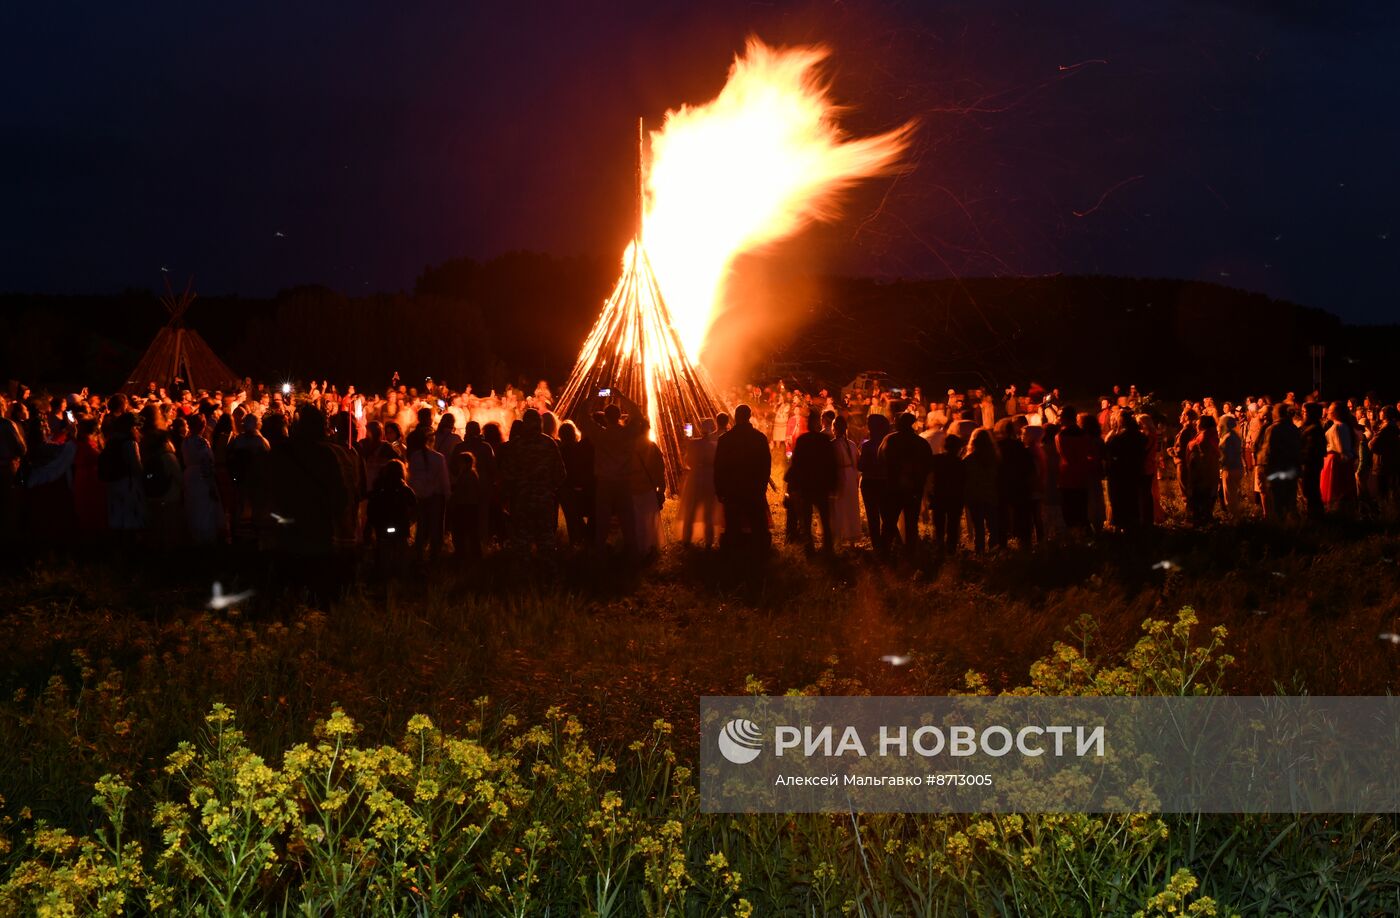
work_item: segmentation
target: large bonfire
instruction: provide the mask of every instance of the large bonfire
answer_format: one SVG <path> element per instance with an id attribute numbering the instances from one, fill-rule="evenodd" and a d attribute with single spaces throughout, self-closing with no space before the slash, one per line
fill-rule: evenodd
<path id="1" fill-rule="evenodd" d="M 740 254 L 788 238 L 815 222 L 837 218 L 841 193 L 861 180 L 892 171 L 907 145 L 911 125 L 867 138 L 849 138 L 836 123 L 840 113 L 818 68 L 828 55 L 823 47 L 773 48 L 751 38 L 743 56 L 736 58 L 723 91 L 707 104 L 668 111 L 661 130 L 650 133 L 650 157 L 643 136 L 639 152 L 639 195 L 636 233 L 624 256 L 621 276 L 586 341 L 559 402 L 562 414 L 572 415 L 604 391 L 627 397 L 646 413 L 665 460 L 669 487 L 676 488 L 682 464 L 685 425 L 713 415 L 721 402 L 704 367 L 706 338 L 716 317 L 724 310 L 726 279 Z"/>

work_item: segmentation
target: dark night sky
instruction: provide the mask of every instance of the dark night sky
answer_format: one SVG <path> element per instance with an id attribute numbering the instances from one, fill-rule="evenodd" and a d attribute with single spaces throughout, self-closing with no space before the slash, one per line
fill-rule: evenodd
<path id="1" fill-rule="evenodd" d="M 1400 40 L 1400 4 L 1271 2 L 904 2 L 394 3 L 341 3 L 13 4 L 0 14 L 0 66 L 7 92 L 0 118 L 0 174 L 4 174 L 0 291 L 104 292 L 157 284 L 164 264 L 179 278 L 193 272 L 202 291 L 261 294 L 298 283 L 323 282 L 349 292 L 407 289 L 425 263 L 523 248 L 563 254 L 620 252 L 630 212 L 631 126 L 639 113 L 656 122 L 667 107 L 710 99 L 749 32 L 775 43 L 822 41 L 832 46 L 836 93 L 855 108 L 847 123 L 862 132 L 920 119 L 913 171 L 854 196 L 851 219 L 819 237 L 822 270 L 894 276 L 1095 273 L 1199 278 L 1293 299 L 1361 322 L 1395 321 L 1400 242 L 1400 84 L 1393 67 Z"/>

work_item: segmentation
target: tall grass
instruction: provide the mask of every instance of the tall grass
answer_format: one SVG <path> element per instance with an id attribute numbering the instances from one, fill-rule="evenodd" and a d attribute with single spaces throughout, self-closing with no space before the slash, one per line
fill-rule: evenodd
<path id="1" fill-rule="evenodd" d="M 0 904 L 8 913 L 101 914 L 151 910 L 176 914 L 1001 915 L 1196 915 L 1239 914 L 1393 915 L 1400 882 L 1400 823 L 1392 816 L 1330 818 L 1097 816 L 1069 814 L 981 816 L 848 815 L 736 816 L 699 813 L 693 773 L 673 747 L 673 727 L 662 719 L 630 744 L 594 743 L 578 716 L 553 706 L 532 726 L 487 699 L 475 699 L 460 729 L 445 732 L 426 715 L 414 715 L 393 743 L 365 742 L 365 729 L 339 708 L 315 723 L 308 738 L 262 754 L 253 749 L 230 708 L 216 703 L 154 769 L 135 762 L 88 785 L 84 828 L 59 828 L 29 807 L 5 814 L 5 879 Z M 1193 694 L 1219 692 L 1232 663 L 1223 626 L 1202 632 L 1191 610 L 1170 620 L 1150 620 L 1127 652 L 1104 653 L 1087 618 L 1075 642 L 1062 642 L 1031 668 L 1032 680 L 1018 694 Z M 29 726 L 52 740 L 114 716 L 113 733 L 128 730 L 121 686 L 91 670 L 75 694 L 52 686 L 31 710 Z M 95 762 L 121 764 L 120 750 L 95 744 Z M 982 674 L 968 674 L 964 690 L 990 692 Z M 806 691 L 861 689 L 825 680 Z"/>
<path id="2" fill-rule="evenodd" d="M 243 559 L 207 559 L 169 569 L 94 561 L 45 563 L 0 583 L 0 861 L 5 883 L 0 913 L 133 913 L 467 914 L 1056 915 L 1220 913 L 1358 915 L 1400 914 L 1400 829 L 1394 817 L 716 816 L 698 813 L 693 781 L 698 695 L 733 693 L 745 684 L 832 694 L 940 694 L 955 691 L 1079 693 L 1129 685 L 1136 691 L 1382 693 L 1396 688 L 1396 650 L 1376 636 L 1400 630 L 1400 575 L 1393 524 L 1332 523 L 1303 529 L 1256 526 L 1052 545 L 1035 553 L 941 559 L 893 569 L 851 553 L 824 564 L 784 551 L 760 573 L 737 574 L 717 555 L 672 550 L 646 572 L 567 558 L 552 570 L 498 564 L 356 591 L 330 609 L 310 608 L 264 587 L 250 605 L 224 614 L 201 610 L 210 580 L 247 567 Z M 1200 623 L 1176 617 L 1183 605 L 1199 609 Z M 907 667 L 881 662 L 891 652 L 912 657 Z"/>

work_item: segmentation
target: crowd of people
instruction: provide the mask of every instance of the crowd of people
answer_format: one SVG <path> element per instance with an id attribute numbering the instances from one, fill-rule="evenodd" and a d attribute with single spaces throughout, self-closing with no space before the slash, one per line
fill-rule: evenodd
<path id="1" fill-rule="evenodd" d="M 1009 386 L 999 399 L 980 389 L 925 400 L 921 389 L 879 389 L 839 398 L 824 390 L 814 396 L 777 384 L 737 394 L 761 407 L 758 424 L 772 443 L 774 462 L 785 467 L 787 535 L 811 547 L 811 516 L 821 519 L 824 549 L 862 539 L 857 505 L 865 510 L 864 535 L 877 550 L 918 545 L 918 520 L 923 519 L 942 549 L 1029 546 L 1064 532 L 1137 531 L 1164 523 L 1174 502 L 1185 524 L 1202 526 L 1252 515 L 1275 519 L 1372 512 L 1400 496 L 1400 405 L 1383 403 L 1375 396 L 1325 403 L 1319 394 L 1248 397 L 1237 403 L 1204 398 L 1168 411 L 1134 386 L 1101 395 L 1083 412 L 1067 404 L 1059 392 L 1032 384 L 1024 394 Z M 815 450 L 814 430 L 833 445 L 830 450 Z M 860 424 L 859 446 L 849 431 Z"/>
<path id="2" fill-rule="evenodd" d="M 303 557 L 367 555 L 382 572 L 402 570 L 411 557 L 433 561 L 446 551 L 468 561 L 497 546 L 535 552 L 554 549 L 561 509 L 572 544 L 590 542 L 599 501 L 630 551 L 641 558 L 655 552 L 661 541 L 660 510 L 665 500 L 665 468 L 640 411 L 624 426 L 617 400 L 577 420 L 561 422 L 550 410 L 554 396 L 543 380 L 530 392 L 510 386 L 483 396 L 426 379 L 421 386 L 407 387 L 396 378 L 386 392 L 367 394 L 314 382 L 304 388 L 246 384 L 236 393 L 156 388 L 140 393 L 48 395 L 15 385 L 0 398 L 0 539 L 42 546 L 137 545 L 154 549 L 234 543 Z"/>
<path id="3" fill-rule="evenodd" d="M 615 540 L 628 558 L 646 559 L 668 540 L 760 554 L 768 549 L 779 512 L 786 540 L 814 552 L 867 543 L 881 556 L 918 553 L 922 527 L 940 552 L 1030 546 L 1065 533 L 1136 532 L 1167 522 L 1169 509 L 1187 526 L 1251 516 L 1311 520 L 1384 506 L 1400 494 L 1400 409 L 1375 398 L 1324 403 L 1319 396 L 1188 402 L 1169 415 L 1134 387 L 1101 396 L 1090 410 L 1075 410 L 1056 390 L 1007 388 L 1000 399 L 978 389 L 927 400 L 919 388 L 806 393 L 779 382 L 725 393 L 733 411 L 695 420 L 677 495 L 666 493 L 667 474 L 644 413 L 625 399 L 596 400 L 565 421 L 555 416 L 548 384 L 482 396 L 429 380 L 409 388 L 396 379 L 385 391 L 368 394 L 315 382 L 304 388 L 246 384 L 238 393 L 156 389 L 135 395 L 37 394 L 17 385 L 0 398 L 0 522 L 7 539 L 48 546 L 128 544 L 154 549 L 231 543 L 301 557 L 362 559 L 387 576 L 449 553 L 469 563 L 496 549 L 538 555 L 566 545 L 601 550 Z M 676 505 L 668 528 L 661 511 L 672 498 Z"/>

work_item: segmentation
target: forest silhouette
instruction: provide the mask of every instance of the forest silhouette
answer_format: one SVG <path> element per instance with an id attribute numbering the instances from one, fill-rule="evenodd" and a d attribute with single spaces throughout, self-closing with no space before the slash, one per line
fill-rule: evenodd
<path id="1" fill-rule="evenodd" d="M 1209 391 L 1233 394 L 1308 390 L 1312 382 L 1311 346 L 1325 347 L 1323 390 L 1353 393 L 1390 385 L 1388 361 L 1400 344 L 1400 326 L 1352 326 L 1326 311 L 1214 284 L 1181 280 L 1091 276 L 1032 277 L 889 281 L 857 278 L 826 278 L 804 285 L 810 300 L 748 343 L 746 380 L 788 375 L 800 384 L 838 387 L 859 371 L 875 369 L 930 391 L 1039 382 L 1084 398 L 1115 382 L 1175 397 Z M 378 389 L 397 371 L 406 383 L 428 375 L 456 386 L 499 387 L 508 381 L 563 380 L 616 275 L 614 260 L 519 252 L 487 260 L 455 259 L 423 269 L 411 291 L 353 297 L 317 284 L 295 287 L 264 298 L 202 292 L 188 319 L 238 373 L 260 381 L 322 379 Z M 0 300 L 0 375 L 35 385 L 115 388 L 122 383 L 165 316 L 154 291 L 129 290 L 113 295 L 4 294 Z"/>

